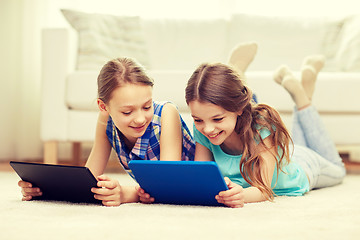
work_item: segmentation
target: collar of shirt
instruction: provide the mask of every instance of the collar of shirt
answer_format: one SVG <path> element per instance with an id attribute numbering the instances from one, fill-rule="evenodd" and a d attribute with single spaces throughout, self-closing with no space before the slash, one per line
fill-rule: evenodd
<path id="1" fill-rule="evenodd" d="M 130 150 L 126 145 L 124 139 L 123 140 L 124 136 L 115 126 L 116 125 L 112 126 L 117 130 L 117 134 L 120 145 L 122 151 L 128 155 L 129 160 L 135 159 L 136 158 L 141 159 L 145 159 L 145 157 L 147 150 L 147 146 L 149 145 L 149 141 L 151 132 L 151 127 L 152 123 L 150 123 L 146 130 L 144 134 L 136 140 L 134 147 Z"/>

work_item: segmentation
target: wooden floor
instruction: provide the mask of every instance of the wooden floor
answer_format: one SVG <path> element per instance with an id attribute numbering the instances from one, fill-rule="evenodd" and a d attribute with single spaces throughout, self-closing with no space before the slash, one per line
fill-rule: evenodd
<path id="1" fill-rule="evenodd" d="M 348 160 L 344 160 L 345 166 L 348 174 L 360 174 L 360 162 L 353 162 Z"/>
<path id="2" fill-rule="evenodd" d="M 348 175 L 349 174 L 360 174 L 360 162 L 354 162 L 350 160 L 347 154 L 341 154 L 341 158 L 342 157 L 346 167 Z M 109 161 L 109 162 L 105 171 L 107 173 L 125 173 L 121 166 L 119 162 L 112 160 L 114 161 Z M 10 165 L 9 164 L 10 160 L 6 161 L 0 161 L 0 171 L 13 171 Z M 71 162 L 67 161 L 60 161 L 59 165 L 60 164 L 67 165 L 71 165 Z M 84 160 L 80 162 L 81 165 L 85 165 L 85 161 Z M 31 161 L 41 163 L 41 160 L 37 161 Z"/>

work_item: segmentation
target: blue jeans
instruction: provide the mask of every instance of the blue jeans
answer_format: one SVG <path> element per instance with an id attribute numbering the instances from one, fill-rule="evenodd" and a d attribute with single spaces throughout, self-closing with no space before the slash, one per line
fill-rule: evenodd
<path id="1" fill-rule="evenodd" d="M 296 108 L 294 111 L 292 135 L 295 146 L 294 151 L 294 160 L 302 166 L 308 176 L 310 185 L 310 190 L 316 188 L 321 188 L 335 185 L 341 183 L 346 173 L 345 167 L 332 139 L 330 137 L 317 111 L 314 106 L 311 106 L 299 111 Z"/>

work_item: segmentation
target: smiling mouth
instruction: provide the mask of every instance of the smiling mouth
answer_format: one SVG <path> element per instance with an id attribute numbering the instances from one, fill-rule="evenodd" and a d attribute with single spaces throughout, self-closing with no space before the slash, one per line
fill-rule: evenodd
<path id="1" fill-rule="evenodd" d="M 144 129 L 146 125 L 147 124 L 137 127 L 132 126 L 132 128 L 139 131 L 140 130 Z"/>
<path id="2" fill-rule="evenodd" d="M 221 131 L 215 134 L 209 135 L 208 134 L 209 138 L 215 138 L 223 132 L 224 131 Z"/>

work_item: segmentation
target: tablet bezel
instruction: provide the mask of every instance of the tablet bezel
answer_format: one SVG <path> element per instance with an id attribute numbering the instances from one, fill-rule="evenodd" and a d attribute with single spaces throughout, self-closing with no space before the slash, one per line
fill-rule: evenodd
<path id="1" fill-rule="evenodd" d="M 160 161 L 138 160 L 133 160 L 128 163 L 130 168 L 140 186 L 155 199 L 155 203 L 187 205 L 225 206 L 222 204 L 218 203 L 215 197 L 220 191 L 229 190 L 220 171 L 216 163 L 215 162 L 185 161 Z"/>
<path id="2" fill-rule="evenodd" d="M 79 166 L 56 165 L 52 164 L 46 164 L 14 161 L 10 161 L 11 166 L 23 181 L 31 182 L 35 186 L 40 188 L 43 194 L 42 196 L 32 198 L 35 200 L 42 200 L 65 201 L 77 203 L 90 203 L 101 204 L 101 201 L 94 198 L 94 193 L 90 192 L 92 187 L 97 187 L 97 180 L 88 168 Z"/>

